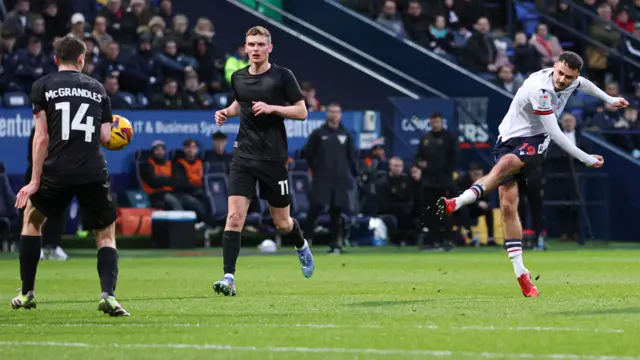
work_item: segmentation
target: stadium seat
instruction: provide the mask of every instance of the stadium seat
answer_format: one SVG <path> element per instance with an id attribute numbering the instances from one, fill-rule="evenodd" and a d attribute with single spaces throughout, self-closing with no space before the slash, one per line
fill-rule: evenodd
<path id="1" fill-rule="evenodd" d="M 205 189 L 210 202 L 211 207 L 213 214 L 212 216 L 214 221 L 223 223 L 226 219 L 228 211 L 228 180 L 226 174 L 205 174 L 204 179 Z"/>
<path id="2" fill-rule="evenodd" d="M 582 98 L 578 96 L 574 95 L 575 96 L 570 96 L 568 100 L 566 105 L 566 109 L 571 111 L 575 109 L 581 109 L 584 105 Z"/>
<path id="3" fill-rule="evenodd" d="M 149 101 L 147 97 L 143 93 L 139 93 L 137 96 L 137 102 L 139 107 L 144 108 L 148 107 L 149 103 Z"/>
<path id="4" fill-rule="evenodd" d="M 230 103 L 231 98 L 231 94 L 227 93 L 216 93 L 218 94 L 214 94 L 214 103 L 216 108 L 221 109 L 226 108 Z"/>
<path id="5" fill-rule="evenodd" d="M 262 223 L 265 211 L 268 212 L 268 206 L 265 205 L 265 202 L 261 201 L 258 197 L 254 197 L 251 202 L 245 222 L 245 226 L 246 225 L 254 227 L 259 228 Z M 259 190 L 257 184 L 256 186 L 256 193 L 257 195 Z"/>
<path id="6" fill-rule="evenodd" d="M 127 92 L 120 92 L 120 94 L 125 100 L 132 108 L 139 108 L 140 106 L 136 97 L 134 94 Z"/>
<path id="7" fill-rule="evenodd" d="M 8 92 L 4 94 L 3 100 L 5 107 L 9 108 L 22 107 L 26 107 L 30 105 L 30 101 L 28 95 L 22 92 Z"/>
<path id="8" fill-rule="evenodd" d="M 128 200 L 130 208 L 150 208 L 150 202 L 148 196 L 145 192 L 139 190 L 137 191 L 131 190 L 126 191 L 126 196 Z"/>
<path id="9" fill-rule="evenodd" d="M 521 22 L 523 29 L 528 36 L 530 36 L 534 33 L 537 26 L 539 22 L 539 18 L 537 14 L 529 9 L 535 9 L 535 6 L 533 2 L 526 2 L 519 2 L 515 4 L 517 18 Z"/>
<path id="10" fill-rule="evenodd" d="M 311 190 L 311 178 L 306 171 L 299 171 L 293 170 L 289 175 L 291 202 L 292 200 L 291 209 L 292 217 L 296 218 L 300 222 L 305 222 L 310 209 L 309 194 Z"/>

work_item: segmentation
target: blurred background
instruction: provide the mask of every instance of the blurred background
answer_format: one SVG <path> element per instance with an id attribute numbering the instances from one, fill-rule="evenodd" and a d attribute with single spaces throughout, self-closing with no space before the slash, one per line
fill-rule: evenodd
<path id="1" fill-rule="evenodd" d="M 570 242 L 640 240 L 637 214 L 640 201 L 640 134 L 637 108 L 640 103 L 640 1 L 602 0 L 386 0 L 100 0 L 0 0 L 0 163 L 0 237 L 6 252 L 17 239 L 20 219 L 13 207 L 14 193 L 24 184 L 29 136 L 33 125 L 28 95 L 33 81 L 54 71 L 52 41 L 69 33 L 84 39 L 89 49 L 84 72 L 104 83 L 115 113 L 131 120 L 135 135 L 130 145 L 122 151 L 106 151 L 113 195 L 119 206 L 119 247 L 191 248 L 219 246 L 226 213 L 228 163 L 240 120 L 236 117 L 220 128 L 214 124 L 213 113 L 230 104 L 229 82 L 232 72 L 249 64 L 243 45 L 245 31 L 256 24 L 269 28 L 274 46 L 271 62 L 292 69 L 305 95 L 309 113 L 307 122 L 287 121 L 292 212 L 315 245 L 332 244 L 329 251 L 342 252 L 353 246 L 415 246 L 422 250 L 503 244 L 497 198 L 493 193 L 445 222 L 435 217 L 434 204 L 439 196 L 456 195 L 491 168 L 497 127 L 526 75 L 553 64 L 562 51 L 571 50 L 583 56 L 585 66 L 582 73 L 612 96 L 626 96 L 632 106 L 620 112 L 596 99 L 580 94 L 573 94 L 559 122 L 567 136 L 585 151 L 604 155 L 607 165 L 601 170 L 586 169 L 553 146 L 544 166 L 521 188 L 520 210 L 528 248 L 547 249 L 547 239 Z M 307 150 L 308 137 L 315 130 L 322 131 L 328 120 L 349 134 L 349 148 L 343 154 L 349 166 L 323 154 L 332 149 Z M 244 244 L 255 245 L 268 238 L 281 245 L 264 202 L 254 199 L 245 229 Z M 66 212 L 62 247 L 93 247 L 92 237 L 83 230 L 76 200 Z M 314 179 L 322 179 L 346 192 L 346 202 L 338 204 L 313 197 Z"/>

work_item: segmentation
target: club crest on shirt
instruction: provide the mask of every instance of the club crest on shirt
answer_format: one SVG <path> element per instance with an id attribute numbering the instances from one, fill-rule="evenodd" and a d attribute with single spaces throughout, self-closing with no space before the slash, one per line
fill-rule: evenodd
<path id="1" fill-rule="evenodd" d="M 345 135 L 338 135 L 337 137 L 341 144 L 344 144 L 347 138 L 347 136 Z"/>

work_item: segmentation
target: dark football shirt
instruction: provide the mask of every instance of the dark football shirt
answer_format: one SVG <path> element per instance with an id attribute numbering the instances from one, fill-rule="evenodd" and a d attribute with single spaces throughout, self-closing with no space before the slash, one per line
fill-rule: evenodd
<path id="1" fill-rule="evenodd" d="M 263 102 L 269 105 L 285 106 L 294 104 L 304 98 L 299 86 L 292 72 L 286 68 L 271 64 L 271 68 L 261 75 L 250 75 L 248 66 L 233 73 L 231 79 L 231 84 L 235 99 L 240 105 L 240 125 L 234 148 L 234 156 L 263 160 L 269 160 L 286 161 L 288 154 L 288 148 L 286 132 L 283 117 L 275 114 L 254 116 L 253 109 L 253 102 Z"/>
<path id="2" fill-rule="evenodd" d="M 34 114 L 44 110 L 46 112 L 49 138 L 48 154 L 43 166 L 43 177 L 62 184 L 80 184 L 103 180 L 107 178 L 106 160 L 101 149 L 100 130 L 102 124 L 112 122 L 112 113 L 110 100 L 104 88 L 99 82 L 87 75 L 74 71 L 60 71 L 41 78 L 34 82 L 30 96 Z"/>

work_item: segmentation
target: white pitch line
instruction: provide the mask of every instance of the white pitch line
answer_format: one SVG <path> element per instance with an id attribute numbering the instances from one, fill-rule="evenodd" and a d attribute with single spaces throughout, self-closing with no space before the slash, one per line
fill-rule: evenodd
<path id="1" fill-rule="evenodd" d="M 363 329 L 412 329 L 435 330 L 489 331 L 508 331 L 531 332 L 582 332 L 605 333 L 624 333 L 626 330 L 620 329 L 580 328 L 558 327 L 523 326 L 513 327 L 484 326 L 480 325 L 458 326 L 445 327 L 431 324 L 423 325 L 395 326 L 386 326 L 374 324 L 357 325 L 321 324 L 310 323 L 304 324 L 245 323 L 235 324 L 210 324 L 188 323 L 116 323 L 112 324 L 108 323 L 63 323 L 59 324 L 47 323 L 35 323 L 31 324 L 27 323 L 2 323 L 0 327 L 82 327 L 197 327 L 224 328 L 228 327 L 249 328 L 258 328 L 262 327 L 273 328 L 307 328 L 326 329 L 330 328 Z"/>
<path id="2" fill-rule="evenodd" d="M 610 355 L 576 354 L 547 354 L 513 353 L 473 352 L 442 350 L 415 350 L 360 348 L 328 348 L 267 346 L 263 347 L 249 346 L 241 346 L 210 344 L 95 344 L 72 342 L 36 342 L 0 341 L 0 346 L 64 347 L 69 348 L 108 348 L 131 349 L 161 349 L 238 351 L 272 353 L 332 353 L 374 355 L 436 357 L 459 357 L 484 358 L 550 359 L 561 360 L 640 360 L 640 358 L 634 357 Z"/>

